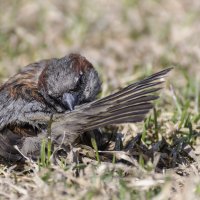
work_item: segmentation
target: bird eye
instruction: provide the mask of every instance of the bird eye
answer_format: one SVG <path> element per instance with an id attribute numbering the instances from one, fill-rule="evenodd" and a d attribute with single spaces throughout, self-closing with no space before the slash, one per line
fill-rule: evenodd
<path id="1" fill-rule="evenodd" d="M 49 97 L 50 96 L 54 93 L 50 90 L 48 92 Z"/>
<path id="2" fill-rule="evenodd" d="M 76 83 L 79 81 L 79 77 L 75 77 L 75 79 L 74 79 Z"/>

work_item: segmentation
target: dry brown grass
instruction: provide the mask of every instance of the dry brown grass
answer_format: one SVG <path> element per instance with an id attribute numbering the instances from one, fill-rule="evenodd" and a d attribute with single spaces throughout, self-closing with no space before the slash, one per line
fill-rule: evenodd
<path id="1" fill-rule="evenodd" d="M 48 165 L 28 162 L 26 166 L 17 166 L 2 164 L 0 168 L 0 199 L 133 199 L 198 199 L 200 195 L 199 157 L 200 153 L 199 149 L 200 119 L 199 111 L 200 85 L 200 36 L 200 1 L 192 0 L 147 0 L 110 0 L 46 1 L 17 0 L 9 1 L 0 1 L 0 76 L 2 82 L 22 67 L 37 60 L 54 57 L 60 57 L 71 52 L 78 52 L 84 55 L 92 62 L 99 72 L 103 82 L 102 97 L 117 89 L 124 86 L 137 79 L 166 67 L 174 66 L 174 70 L 168 77 L 166 86 L 161 95 L 161 99 L 157 102 L 156 111 L 148 116 L 144 124 L 119 126 L 117 132 L 125 135 L 110 143 L 109 148 L 116 147 L 115 152 L 99 152 L 101 163 L 97 162 L 96 150 L 86 147 L 71 148 L 66 157 L 56 164 Z M 123 147 L 118 144 L 119 139 L 123 143 Z M 142 138 L 137 134 L 142 133 Z M 156 120 L 155 113 L 158 115 Z"/>

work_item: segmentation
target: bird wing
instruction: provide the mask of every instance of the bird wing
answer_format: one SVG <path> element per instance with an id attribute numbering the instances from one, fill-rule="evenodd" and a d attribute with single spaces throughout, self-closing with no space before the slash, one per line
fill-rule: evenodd
<path id="1" fill-rule="evenodd" d="M 160 97 L 154 94 L 161 89 L 161 85 L 164 81 L 163 79 L 172 68 L 168 68 L 152 75 L 142 80 L 132 84 L 115 93 L 108 96 L 104 98 L 94 101 L 90 103 L 81 105 L 76 107 L 74 111 L 61 114 L 55 114 L 53 117 L 52 130 L 53 134 L 59 134 L 66 133 L 66 138 L 69 143 L 73 142 L 81 133 L 98 128 L 113 124 L 130 123 L 139 122 L 143 121 L 145 116 L 153 106 L 152 102 Z"/>

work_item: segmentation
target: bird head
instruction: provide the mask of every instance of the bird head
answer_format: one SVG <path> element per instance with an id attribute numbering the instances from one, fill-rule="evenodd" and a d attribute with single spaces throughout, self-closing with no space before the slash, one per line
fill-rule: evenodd
<path id="1" fill-rule="evenodd" d="M 97 72 L 89 61 L 84 57 L 78 54 L 71 54 L 59 59 L 52 59 L 48 61 L 46 66 L 40 75 L 38 83 L 38 88 L 40 92 L 48 103 L 58 111 L 73 110 L 75 106 L 84 103 L 89 102 L 95 99 L 97 94 L 99 93 L 101 87 L 101 83 Z"/>

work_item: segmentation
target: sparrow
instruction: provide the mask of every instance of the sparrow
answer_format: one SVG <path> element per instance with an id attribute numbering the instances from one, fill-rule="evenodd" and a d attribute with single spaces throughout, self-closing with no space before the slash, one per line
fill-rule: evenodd
<path id="1" fill-rule="evenodd" d="M 78 54 L 71 54 L 60 58 L 56 58 L 40 61 L 29 65 L 25 67 L 18 73 L 12 77 L 0 87 L 0 156 L 10 161 L 19 161 L 23 158 L 22 154 L 29 157 L 32 157 L 39 154 L 42 140 L 48 137 L 48 130 L 49 123 L 51 120 L 51 137 L 52 143 L 61 144 L 72 144 L 83 134 L 112 124 L 131 123 L 140 122 L 144 120 L 145 116 L 153 107 L 152 101 L 156 100 L 159 96 L 155 93 L 161 89 L 162 79 L 172 69 L 170 68 L 163 70 L 135 83 L 131 84 L 117 92 L 101 99 L 96 99 L 98 94 L 101 90 L 101 82 L 97 72 L 91 63 L 84 57 Z"/>

